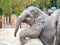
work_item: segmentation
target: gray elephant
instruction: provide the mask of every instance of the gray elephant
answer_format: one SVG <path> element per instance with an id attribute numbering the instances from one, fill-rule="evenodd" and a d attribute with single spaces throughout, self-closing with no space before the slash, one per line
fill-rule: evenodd
<path id="1" fill-rule="evenodd" d="M 55 45 L 60 45 L 60 9 L 57 9 L 51 16 L 54 20 L 56 32 L 56 38 Z"/>
<path id="2" fill-rule="evenodd" d="M 49 16 L 42 11 L 38 8 L 33 6 L 29 7 L 25 10 L 24 10 L 20 16 L 19 16 L 16 24 L 16 28 L 14 33 L 15 37 L 19 27 L 19 25 L 21 22 L 25 22 L 30 25 L 30 28 L 26 30 L 22 31 L 21 32 L 19 35 L 21 43 L 21 45 L 23 45 L 28 41 L 24 38 L 28 37 L 33 38 L 39 38 L 44 45 L 53 45 L 55 32 L 55 27 L 53 18 L 50 17 L 52 16 Z"/>

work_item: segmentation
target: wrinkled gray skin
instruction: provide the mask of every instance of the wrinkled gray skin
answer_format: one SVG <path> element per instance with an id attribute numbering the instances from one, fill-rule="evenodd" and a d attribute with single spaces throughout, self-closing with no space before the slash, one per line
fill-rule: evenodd
<path id="1" fill-rule="evenodd" d="M 54 32 L 55 28 L 54 25 L 55 27 L 54 22 L 54 20 L 42 11 L 38 8 L 33 6 L 30 7 L 29 7 L 25 10 L 24 10 L 20 16 L 18 18 L 15 31 L 14 35 L 16 36 L 17 30 L 18 32 L 19 25 L 21 22 L 25 22 L 29 24 L 30 26 L 31 27 L 27 30 L 21 31 L 20 36 L 19 34 L 20 37 L 21 45 L 24 45 L 24 42 L 25 44 L 27 40 L 25 39 L 26 37 L 35 38 L 39 38 L 42 42 L 44 45 L 53 45 L 54 39 L 55 30 Z"/>
<path id="2" fill-rule="evenodd" d="M 56 42 L 55 43 L 56 45 L 60 45 L 60 9 L 56 10 L 51 16 L 53 18 L 56 25 Z"/>

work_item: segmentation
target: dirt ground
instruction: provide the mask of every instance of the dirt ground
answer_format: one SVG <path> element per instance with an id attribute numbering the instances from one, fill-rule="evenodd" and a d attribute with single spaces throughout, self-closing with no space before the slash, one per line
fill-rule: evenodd
<path id="1" fill-rule="evenodd" d="M 19 32 L 17 34 L 17 37 L 14 37 L 14 30 L 16 29 L 12 28 L 3 28 L 5 29 L 0 29 L 0 45 L 20 45 L 19 38 L 19 33 L 21 30 L 23 30 L 23 29 L 19 29 Z M 44 45 L 37 39 L 31 39 L 31 40 L 27 42 L 28 43 L 24 45 Z M 35 42 L 34 43 L 34 41 L 35 41 Z M 37 44 L 34 44 L 35 43 Z"/>
<path id="2" fill-rule="evenodd" d="M 14 37 L 14 29 L 12 28 L 3 28 L 5 29 L 0 29 L 0 43 L 8 45 L 8 44 L 13 45 L 19 45 L 19 37 L 17 36 L 18 37 Z"/>

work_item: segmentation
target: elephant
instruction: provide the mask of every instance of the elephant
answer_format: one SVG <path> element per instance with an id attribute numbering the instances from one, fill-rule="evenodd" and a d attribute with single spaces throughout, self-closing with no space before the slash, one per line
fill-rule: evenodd
<path id="1" fill-rule="evenodd" d="M 41 41 L 37 38 L 38 39 L 30 39 L 27 41 L 28 42 L 23 45 L 43 45 Z"/>
<path id="2" fill-rule="evenodd" d="M 56 32 L 56 38 L 55 45 L 60 45 L 60 9 L 57 9 L 51 16 L 54 20 Z"/>
<path id="3" fill-rule="evenodd" d="M 23 45 L 27 42 L 26 37 L 29 37 L 31 39 L 32 38 L 36 38 L 40 39 L 43 44 L 46 45 L 53 45 L 54 41 L 55 29 L 54 21 L 52 17 L 47 15 L 48 14 L 46 14 L 40 9 L 34 6 L 31 6 L 29 7 L 25 10 L 24 10 L 20 16 L 19 16 L 17 21 L 15 30 L 14 35 L 15 37 L 17 32 L 18 32 L 19 24 L 22 22 L 24 22 L 30 25 L 30 28 L 20 32 L 19 37 L 21 44 L 22 45 Z"/>

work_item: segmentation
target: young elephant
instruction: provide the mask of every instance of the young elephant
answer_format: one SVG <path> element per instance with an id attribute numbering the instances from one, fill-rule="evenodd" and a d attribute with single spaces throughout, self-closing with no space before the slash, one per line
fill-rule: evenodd
<path id="1" fill-rule="evenodd" d="M 51 18 L 51 17 L 47 15 L 42 11 L 38 8 L 33 6 L 32 6 L 28 8 L 22 12 L 22 13 L 18 18 L 15 31 L 14 35 L 16 36 L 17 30 L 18 32 L 19 25 L 21 22 L 25 22 L 29 24 L 30 26 L 31 27 L 27 30 L 21 31 L 20 35 L 19 35 L 21 43 L 21 45 L 25 45 L 23 44 L 27 42 L 28 41 L 24 38 L 28 37 L 33 38 L 39 38 L 42 42 L 44 45 L 53 45 L 54 39 L 55 30 L 54 32 L 55 28 L 54 25 L 55 27 L 53 18 Z"/>
<path id="2" fill-rule="evenodd" d="M 59 9 L 55 11 L 51 16 L 54 20 L 56 32 L 56 36 L 55 45 L 60 45 L 60 9 Z"/>

